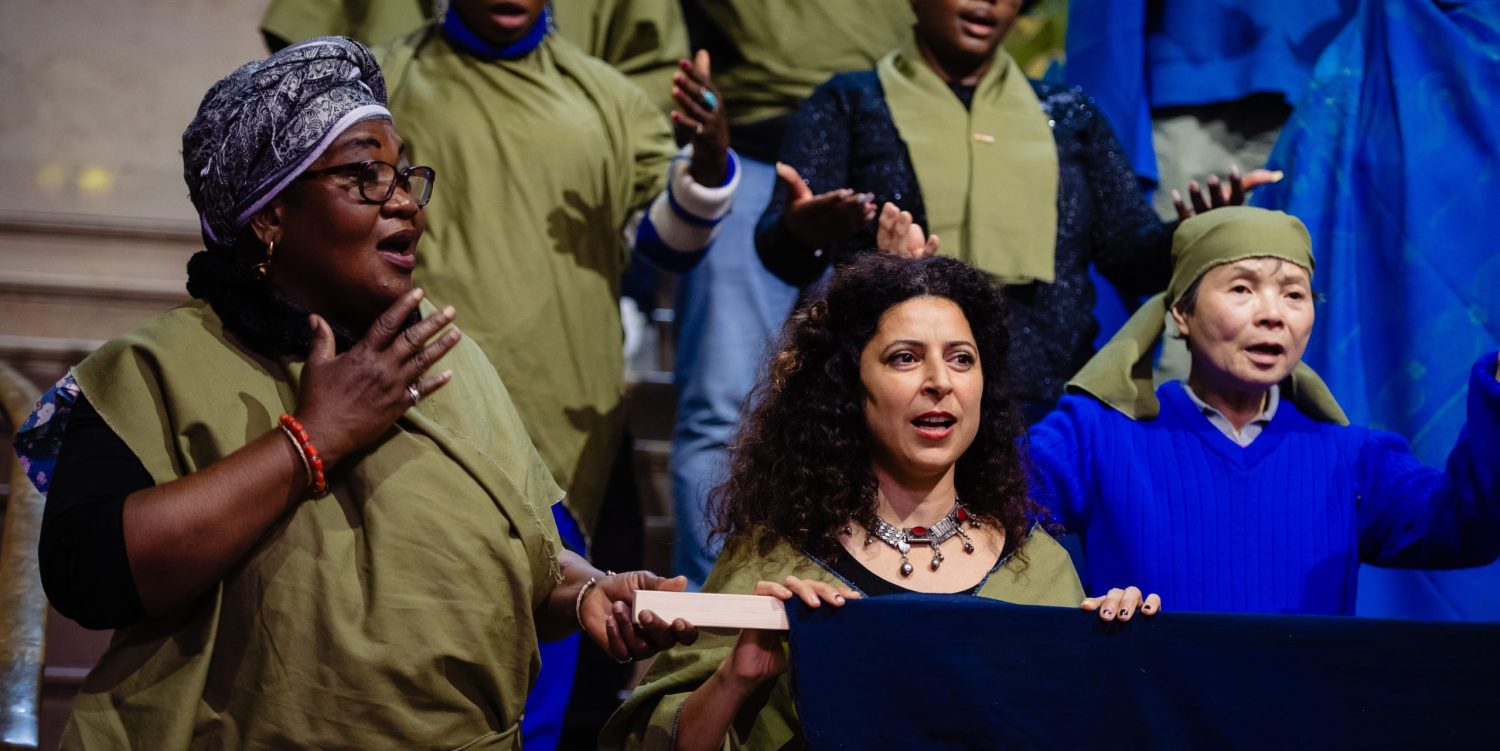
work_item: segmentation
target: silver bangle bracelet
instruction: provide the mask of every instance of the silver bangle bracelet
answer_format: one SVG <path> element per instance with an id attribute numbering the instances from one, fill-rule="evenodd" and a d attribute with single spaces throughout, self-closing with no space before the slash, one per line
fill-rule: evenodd
<path id="1" fill-rule="evenodd" d="M 586 631 L 586 627 L 582 620 L 581 607 L 583 601 L 588 592 L 599 583 L 596 577 L 591 577 L 580 589 L 575 601 L 575 617 L 580 629 Z"/>
<path id="2" fill-rule="evenodd" d="M 583 601 L 589 590 L 598 584 L 598 577 L 591 577 L 580 589 L 578 594 L 575 599 L 575 618 L 580 629 L 586 631 L 586 627 L 582 620 L 581 607 Z M 607 576 L 612 577 L 617 575 L 613 570 L 607 570 L 603 573 Z"/>

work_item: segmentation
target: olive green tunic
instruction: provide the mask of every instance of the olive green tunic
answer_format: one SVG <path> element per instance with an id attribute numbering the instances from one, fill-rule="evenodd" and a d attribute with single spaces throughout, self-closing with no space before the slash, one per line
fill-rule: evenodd
<path id="1" fill-rule="evenodd" d="M 670 750 L 679 708 L 731 652 L 738 635 L 704 633 L 694 645 L 676 647 L 658 656 L 640 686 L 612 717 L 600 739 L 600 749 Z M 1013 554 L 983 585 L 978 596 L 1020 604 L 1077 607 L 1085 596 L 1069 555 L 1051 536 L 1035 527 L 1021 547 L 1026 563 Z M 705 583 L 703 592 L 751 593 L 758 581 L 779 581 L 789 575 L 844 586 L 838 576 L 783 542 L 767 556 L 759 556 L 752 543 L 724 551 Z M 744 726 L 733 728 L 724 741 L 723 749 L 769 749 L 798 748 L 803 746 L 788 674 L 774 681 L 762 709 Z"/>
<path id="2" fill-rule="evenodd" d="M 557 533 L 547 507 L 561 495 L 526 438 L 503 385 L 476 346 L 462 342 L 436 366 L 454 370 L 453 382 L 406 413 L 380 440 L 330 470 L 328 493 L 295 506 L 203 599 L 179 614 L 120 629 L 83 686 L 65 734 L 64 748 L 191 749 L 394 748 L 516 748 L 524 699 L 539 664 L 533 614 L 557 582 Z M 85 394 L 160 485 L 202 469 L 276 427 L 279 415 L 295 411 L 303 362 L 267 360 L 236 345 L 208 305 L 196 300 L 154 318 L 95 352 L 73 371 Z"/>
<path id="3" fill-rule="evenodd" d="M 866 69 L 909 38 L 915 20 L 907 0 L 684 0 L 693 4 L 736 49 L 736 59 L 716 61 L 715 82 L 724 93 L 729 120 L 736 124 L 752 123 L 791 112 L 816 88 L 837 72 Z"/>
<path id="4" fill-rule="evenodd" d="M 558 33 L 590 54 L 610 64 L 644 91 L 649 99 L 664 113 L 676 108 L 671 92 L 678 61 L 689 55 L 689 42 L 679 0 L 553 0 L 552 7 Z"/>
<path id="5" fill-rule="evenodd" d="M 457 307 L 460 326 L 497 367 L 537 448 L 568 495 L 567 504 L 587 534 L 591 532 L 622 431 L 623 361 L 619 295 L 628 254 L 621 235 L 625 224 L 665 187 L 669 164 L 676 151 L 665 117 L 615 70 L 552 34 L 533 53 L 517 60 L 484 61 L 458 53 L 430 25 L 382 52 L 394 120 L 414 163 L 434 166 L 439 187 L 427 209 L 428 231 L 418 252 L 417 280 L 435 300 Z"/>
<path id="6" fill-rule="evenodd" d="M 644 90 L 664 113 L 674 108 L 671 97 L 671 82 L 678 60 L 688 55 L 687 33 L 678 0 L 552 0 L 552 10 L 558 32 L 591 55 L 608 62 Z M 321 35 L 349 36 L 371 46 L 380 45 L 411 32 L 432 17 L 433 0 L 273 0 L 262 19 L 262 29 L 292 43 Z"/>

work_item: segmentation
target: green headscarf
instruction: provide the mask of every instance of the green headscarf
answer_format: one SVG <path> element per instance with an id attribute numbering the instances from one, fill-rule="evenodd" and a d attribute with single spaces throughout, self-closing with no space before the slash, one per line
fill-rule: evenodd
<path id="1" fill-rule="evenodd" d="M 1282 212 L 1242 206 L 1218 208 L 1181 222 L 1172 239 L 1173 273 L 1166 291 L 1148 300 L 1066 386 L 1067 392 L 1088 394 L 1135 420 L 1154 419 L 1161 409 L 1152 386 L 1152 356 L 1165 328 L 1165 314 L 1187 289 L 1213 267 L 1249 258 L 1264 257 L 1281 259 L 1306 269 L 1310 278 L 1315 267 L 1308 230 L 1298 219 Z M 1282 386 L 1283 395 L 1311 418 L 1347 426 L 1346 416 L 1320 377 L 1306 363 L 1299 363 Z"/>

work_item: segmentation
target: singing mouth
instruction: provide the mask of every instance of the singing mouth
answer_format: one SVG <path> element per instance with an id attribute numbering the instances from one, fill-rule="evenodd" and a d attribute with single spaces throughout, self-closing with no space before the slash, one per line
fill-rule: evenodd
<path id="1" fill-rule="evenodd" d="M 916 429 L 918 435 L 931 440 L 940 440 L 947 437 L 958 420 L 949 413 L 941 411 L 928 411 L 910 421 Z"/>
<path id="2" fill-rule="evenodd" d="M 958 15 L 964 31 L 968 35 L 981 38 L 987 38 L 991 36 L 999 25 L 999 19 L 986 7 L 977 7 L 964 10 Z"/>
<path id="3" fill-rule="evenodd" d="M 381 257 L 393 265 L 404 270 L 409 270 L 415 267 L 416 260 L 414 248 L 421 235 L 414 230 L 409 229 L 396 232 L 377 243 L 376 250 Z"/>
<path id="4" fill-rule="evenodd" d="M 490 15 L 499 26 L 508 30 L 517 30 L 527 22 L 527 9 L 522 5 L 506 2 L 490 5 Z"/>

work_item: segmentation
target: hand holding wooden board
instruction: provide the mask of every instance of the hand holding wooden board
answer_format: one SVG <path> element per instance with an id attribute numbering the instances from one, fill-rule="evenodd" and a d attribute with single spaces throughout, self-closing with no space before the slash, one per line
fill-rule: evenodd
<path id="1" fill-rule="evenodd" d="M 789 627 L 783 601 L 773 596 L 639 590 L 635 592 L 632 617 L 638 622 L 641 612 L 648 610 L 668 623 L 680 618 L 701 629 L 753 629 L 786 631 Z"/>

